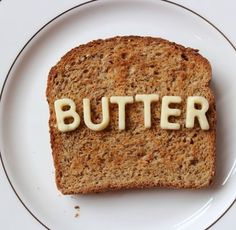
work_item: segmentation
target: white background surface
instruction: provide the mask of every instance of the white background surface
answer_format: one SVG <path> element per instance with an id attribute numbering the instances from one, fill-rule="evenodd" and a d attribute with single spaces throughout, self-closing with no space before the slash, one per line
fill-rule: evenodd
<path id="1" fill-rule="evenodd" d="M 58 14 L 65 10 L 82 2 L 73 0 L 61 2 L 54 0 L 48 1 L 44 0 L 36 2 L 27 0 L 18 1 L 8 0 L 1 0 L 0 5 L 0 85 L 2 85 L 4 79 L 15 57 L 26 42 L 35 32 L 47 22 Z M 25 209 L 14 194 L 6 178 L 1 165 L 0 166 L 0 229 L 44 229 L 32 217 Z M 192 9 L 208 19 L 215 25 L 236 45 L 236 32 L 235 25 L 236 17 L 235 12 L 236 6 L 236 2 L 232 0 L 221 1 L 207 0 L 178 0 L 177 2 Z M 228 212 L 212 229 L 233 229 L 236 222 L 235 218 L 236 212 L 236 205 L 234 205 Z"/>

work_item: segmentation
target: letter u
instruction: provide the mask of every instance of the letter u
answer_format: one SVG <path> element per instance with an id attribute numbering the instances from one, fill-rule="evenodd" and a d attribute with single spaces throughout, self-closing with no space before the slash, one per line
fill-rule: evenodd
<path id="1" fill-rule="evenodd" d="M 100 131 L 105 129 L 109 124 L 110 120 L 109 109 L 109 101 L 107 97 L 102 97 L 102 122 L 98 124 L 94 124 L 91 119 L 91 112 L 90 99 L 87 98 L 83 99 L 83 109 L 84 121 L 87 127 L 92 130 L 96 131 Z"/>

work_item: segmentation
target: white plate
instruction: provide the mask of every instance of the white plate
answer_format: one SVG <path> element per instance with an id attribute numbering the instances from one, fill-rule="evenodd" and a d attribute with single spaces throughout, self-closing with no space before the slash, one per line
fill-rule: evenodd
<path id="1" fill-rule="evenodd" d="M 166 1 L 124 1 L 104 0 L 79 6 L 59 16 L 39 31 L 20 53 L 8 74 L 6 82 L 1 95 L 1 115 L 0 119 L 1 155 L 5 170 L 16 193 L 30 213 L 36 217 L 46 227 L 52 229 L 120 229 L 203 229 L 213 225 L 224 213 L 234 201 L 236 197 L 235 163 L 236 157 L 236 118 L 236 109 L 233 103 L 236 93 L 234 85 L 236 73 L 235 65 L 236 61 L 236 51 L 226 38 L 220 32 L 201 17 L 180 6 Z M 60 195 L 56 188 L 54 180 L 54 170 L 49 141 L 48 124 L 48 108 L 45 96 L 45 91 L 48 72 L 51 66 L 55 64 L 62 55 L 75 46 L 99 38 L 105 38 L 117 35 L 148 35 L 162 37 L 181 44 L 199 49 L 201 53 L 209 59 L 213 68 L 213 87 L 216 95 L 218 123 L 217 158 L 217 173 L 214 183 L 210 188 L 196 191 L 182 190 L 154 189 L 113 192 L 75 197 Z M 76 211 L 73 206 L 80 205 L 80 218 L 75 218 Z"/>

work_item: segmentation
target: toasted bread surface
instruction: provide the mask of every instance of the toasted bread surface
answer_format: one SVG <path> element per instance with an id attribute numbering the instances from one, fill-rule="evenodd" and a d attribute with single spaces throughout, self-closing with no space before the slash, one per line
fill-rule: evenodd
<path id="1" fill-rule="evenodd" d="M 50 131 L 52 152 L 54 161 L 57 187 L 64 194 L 72 194 L 96 192 L 118 189 L 139 188 L 160 186 L 176 188 L 201 188 L 209 185 L 213 178 L 215 171 L 216 113 L 214 96 L 209 86 L 211 78 L 211 67 L 207 59 L 201 56 L 196 50 L 179 45 L 160 38 L 128 36 L 93 41 L 70 50 L 49 72 L 46 94 L 50 111 L 49 127 Z M 96 132 L 87 128 L 83 121 L 83 108 L 82 99 L 87 98 L 91 99 L 92 119 L 95 124 L 101 122 L 102 118 L 101 97 L 106 96 L 133 96 L 137 94 L 159 94 L 160 100 L 153 103 L 151 108 L 152 120 L 152 125 L 150 129 L 144 128 L 143 115 L 143 103 L 139 102 L 126 105 L 126 130 L 118 131 L 118 108 L 116 104 L 110 104 L 110 124 L 105 130 Z M 81 125 L 74 131 L 62 133 L 57 128 L 54 106 L 54 101 L 63 98 L 71 98 L 76 104 L 76 110 L 81 118 Z M 202 130 L 197 121 L 193 129 L 185 128 L 186 112 L 186 101 L 188 96 L 204 96 L 208 101 L 210 106 L 207 114 L 210 130 Z M 180 130 L 166 130 L 160 128 L 161 97 L 168 96 L 181 96 L 183 102 L 173 107 L 181 109 L 181 115 L 177 117 L 171 117 L 171 122 L 178 122 L 181 126 Z"/>

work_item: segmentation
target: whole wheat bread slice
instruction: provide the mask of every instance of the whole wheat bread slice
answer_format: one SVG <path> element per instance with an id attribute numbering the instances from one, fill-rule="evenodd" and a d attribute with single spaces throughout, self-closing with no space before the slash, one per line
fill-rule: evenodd
<path id="1" fill-rule="evenodd" d="M 209 85 L 211 78 L 211 67 L 208 61 L 193 49 L 184 47 L 160 38 L 128 36 L 93 41 L 75 48 L 68 52 L 51 70 L 48 77 L 47 90 L 46 94 L 50 110 L 50 118 L 49 122 L 52 150 L 56 174 L 56 181 L 58 189 L 64 194 L 72 194 L 98 192 L 109 190 L 160 186 L 178 188 L 201 188 L 209 185 L 213 178 L 215 171 L 216 112 L 214 97 Z M 143 103 L 137 103 L 126 105 L 126 131 L 118 131 L 118 113 L 116 104 L 110 104 L 110 124 L 105 130 L 98 132 L 88 129 L 83 122 L 82 103 L 83 98 L 89 98 L 91 102 L 93 121 L 99 123 L 102 117 L 101 108 L 101 97 L 106 96 L 148 94 L 157 92 L 160 96 L 160 101 L 152 104 L 152 125 L 151 129 L 145 129 L 143 123 Z M 81 118 L 80 127 L 74 131 L 63 133 L 57 129 L 54 107 L 54 100 L 68 97 L 76 102 L 76 109 Z M 210 105 L 207 115 L 210 127 L 208 131 L 201 130 L 197 122 L 192 130 L 185 128 L 186 106 L 187 96 L 205 96 Z M 170 119 L 181 124 L 181 130 L 165 130 L 160 128 L 160 122 L 161 98 L 166 95 L 172 95 L 181 96 L 183 102 L 175 107 L 182 109 L 181 117 L 175 118 Z"/>

